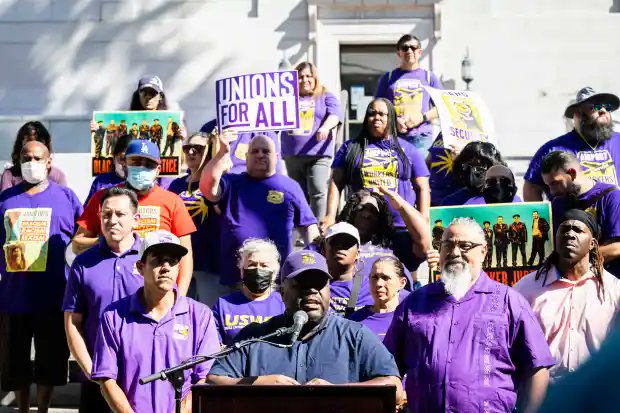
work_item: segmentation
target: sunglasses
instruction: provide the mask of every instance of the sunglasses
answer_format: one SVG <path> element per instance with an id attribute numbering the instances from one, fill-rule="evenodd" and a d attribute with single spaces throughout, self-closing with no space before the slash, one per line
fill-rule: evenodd
<path id="1" fill-rule="evenodd" d="M 408 52 L 406 51 L 410 50 L 414 52 L 420 49 L 420 47 L 411 45 L 403 45 L 399 47 L 399 50 L 403 52 Z"/>
<path id="2" fill-rule="evenodd" d="M 591 105 L 591 110 L 594 111 L 599 111 L 604 108 L 606 111 L 610 112 L 612 108 L 612 105 L 610 104 L 604 103 L 606 104 L 595 104 Z"/>
<path id="3" fill-rule="evenodd" d="M 193 152 L 200 153 L 204 152 L 204 151 L 206 147 L 202 145 L 183 145 L 182 148 L 183 152 L 187 154 L 191 151 L 193 150 Z"/>

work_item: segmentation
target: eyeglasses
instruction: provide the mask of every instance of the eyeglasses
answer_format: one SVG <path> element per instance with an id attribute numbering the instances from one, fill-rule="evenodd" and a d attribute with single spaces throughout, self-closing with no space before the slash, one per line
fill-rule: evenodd
<path id="1" fill-rule="evenodd" d="M 201 153 L 204 152 L 205 148 L 205 146 L 203 145 L 183 145 L 182 148 L 183 152 L 187 154 L 189 154 L 193 149 L 193 152 L 197 153 Z"/>
<path id="2" fill-rule="evenodd" d="M 376 116 L 387 117 L 388 115 L 388 113 L 384 112 L 382 112 L 374 110 L 369 110 L 368 113 L 369 116 Z"/>
<path id="3" fill-rule="evenodd" d="M 399 50 L 403 52 L 408 52 L 406 51 L 410 50 L 414 52 L 420 49 L 420 47 L 411 45 L 401 45 L 399 48 Z"/>
<path id="4" fill-rule="evenodd" d="M 604 108 L 606 111 L 610 112 L 612 108 L 612 105 L 610 104 L 604 103 L 606 104 L 595 104 L 591 105 L 591 110 L 594 111 L 599 111 Z"/>
<path id="5" fill-rule="evenodd" d="M 485 245 L 481 243 L 475 243 L 467 241 L 442 241 L 441 244 L 442 249 L 449 251 L 453 251 L 457 246 L 462 253 L 467 253 L 471 250 L 477 247 Z"/>

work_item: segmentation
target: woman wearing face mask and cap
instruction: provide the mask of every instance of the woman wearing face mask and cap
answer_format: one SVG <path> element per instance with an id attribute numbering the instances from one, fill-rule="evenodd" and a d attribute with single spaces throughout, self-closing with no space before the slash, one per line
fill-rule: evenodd
<path id="1" fill-rule="evenodd" d="M 507 203 L 522 202 L 521 198 L 516 194 L 517 190 L 513 173 L 508 167 L 499 164 L 491 167 L 486 171 L 482 194 L 471 198 L 464 203 L 466 205 Z"/>
<path id="2" fill-rule="evenodd" d="M 238 264 L 241 274 L 242 282 L 240 290 L 219 298 L 212 309 L 216 324 L 222 344 L 230 345 L 239 331 L 252 322 L 263 323 L 271 318 L 284 312 L 284 306 L 280 294 L 274 290 L 274 283 L 280 267 L 280 257 L 276 246 L 271 240 L 250 238 L 244 242 L 238 252 Z"/>

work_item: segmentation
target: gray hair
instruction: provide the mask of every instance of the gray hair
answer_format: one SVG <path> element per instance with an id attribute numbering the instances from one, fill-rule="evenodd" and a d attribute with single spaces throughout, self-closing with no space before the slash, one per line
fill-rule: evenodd
<path id="1" fill-rule="evenodd" d="M 483 230 L 479 223 L 472 218 L 468 217 L 457 217 L 452 220 L 448 226 L 448 228 L 456 225 L 460 225 L 469 226 L 476 235 L 483 241 L 485 240 L 485 235 Z"/>
<path id="2" fill-rule="evenodd" d="M 252 238 L 248 238 L 243 243 L 237 252 L 237 265 L 239 269 L 243 270 L 243 263 L 246 257 L 257 252 L 264 252 L 270 256 L 277 262 L 276 275 L 279 271 L 280 263 L 280 254 L 274 242 L 270 239 Z"/>

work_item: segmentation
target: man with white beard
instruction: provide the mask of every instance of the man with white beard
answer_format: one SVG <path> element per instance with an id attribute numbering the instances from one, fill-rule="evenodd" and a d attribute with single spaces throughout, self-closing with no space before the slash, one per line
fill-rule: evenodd
<path id="1" fill-rule="evenodd" d="M 383 342 L 394 356 L 402 375 L 407 374 L 406 390 L 411 410 L 419 413 L 443 411 L 448 412 L 510 412 L 518 403 L 520 412 L 535 412 L 544 397 L 549 379 L 548 368 L 555 364 L 542 331 L 527 301 L 513 289 L 490 279 L 482 270 L 487 247 L 483 229 L 471 218 L 456 218 L 446 229 L 442 238 L 440 254 L 429 252 L 429 266 L 440 264 L 441 280 L 411 293 L 396 310 L 392 323 Z"/>

